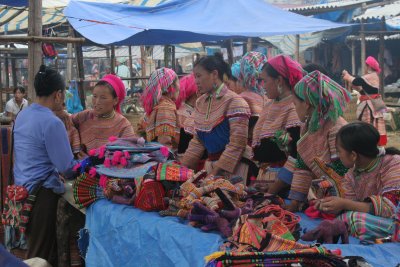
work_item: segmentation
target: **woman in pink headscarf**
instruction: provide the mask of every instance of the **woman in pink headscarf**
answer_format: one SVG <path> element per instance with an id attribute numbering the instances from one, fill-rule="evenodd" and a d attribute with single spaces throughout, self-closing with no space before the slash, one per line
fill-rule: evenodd
<path id="1" fill-rule="evenodd" d="M 256 182 L 264 186 L 280 188 L 280 184 L 276 177 L 278 173 L 282 168 L 290 157 L 289 163 L 297 156 L 296 143 L 300 136 L 300 125 L 302 124 L 297 115 L 292 97 L 292 92 L 295 85 L 303 76 L 303 70 L 300 64 L 289 57 L 285 55 L 279 55 L 270 59 L 262 66 L 262 70 L 260 76 L 264 83 L 266 94 L 270 100 L 266 103 L 258 120 L 255 126 L 252 143 L 254 158 L 259 164 L 260 168 Z"/>
<path id="2" fill-rule="evenodd" d="M 86 156 L 89 150 L 94 149 L 106 144 L 110 136 L 124 137 L 128 138 L 136 136 L 132 126 L 128 120 L 122 115 L 120 106 L 125 97 L 125 87 L 120 78 L 114 75 L 110 74 L 103 77 L 94 87 L 92 101 L 93 109 L 89 110 L 85 110 L 76 114 L 72 115 L 72 120 L 80 135 L 81 141 L 81 151 L 80 156 Z"/>
<path id="3" fill-rule="evenodd" d="M 175 150 L 179 143 L 179 136 L 180 130 L 176 104 L 179 94 L 179 80 L 177 74 L 172 69 L 166 68 L 161 68 L 151 73 L 147 84 L 142 96 L 142 101 L 145 112 L 145 115 L 142 127 L 145 132 L 147 142 L 148 141 L 156 141 Z"/>
<path id="4" fill-rule="evenodd" d="M 194 121 L 192 116 L 198 95 L 197 93 L 198 89 L 195 80 L 194 73 L 185 76 L 180 79 L 180 90 L 179 97 L 177 101 L 178 110 L 177 113 L 179 118 L 180 128 L 180 139 L 178 149 L 178 154 L 181 154 L 185 152 L 188 146 L 190 141 L 193 137 L 194 131 Z"/>
<path id="5" fill-rule="evenodd" d="M 386 133 L 385 122 L 383 118 L 383 109 L 378 110 L 379 106 L 374 106 L 375 99 L 381 99 L 381 95 L 379 94 L 379 90 L 380 80 L 378 75 L 381 71 L 379 64 L 375 58 L 370 56 L 365 60 L 366 66 L 366 74 L 360 77 L 355 77 L 351 75 L 345 70 L 343 70 L 342 75 L 343 79 L 353 85 L 353 88 L 361 93 L 360 103 L 357 109 L 357 116 L 359 120 L 372 124 L 379 132 L 380 134 L 379 146 L 384 146 L 387 142 L 387 137 Z"/>

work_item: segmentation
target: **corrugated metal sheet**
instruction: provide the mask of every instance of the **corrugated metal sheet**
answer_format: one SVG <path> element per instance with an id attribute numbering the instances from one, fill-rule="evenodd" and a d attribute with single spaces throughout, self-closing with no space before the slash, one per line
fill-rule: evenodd
<path id="1" fill-rule="evenodd" d="M 346 1 L 343 0 L 339 1 L 333 1 L 328 3 L 320 4 L 309 5 L 285 8 L 286 10 L 293 11 L 304 11 L 317 10 L 315 11 L 321 10 L 345 7 L 356 5 L 361 5 L 361 4 L 373 1 L 374 0 L 352 0 Z"/>
<path id="2" fill-rule="evenodd" d="M 400 40 L 400 34 L 394 34 L 392 35 L 384 36 L 384 40 L 388 40 L 386 41 L 393 40 Z M 347 36 L 346 40 L 351 41 L 361 41 L 361 38 L 358 36 L 352 35 L 348 35 L 350 36 Z M 375 41 L 379 41 L 379 36 L 366 36 L 365 40 L 370 42 Z"/>
<path id="3" fill-rule="evenodd" d="M 0 27 L 0 32 L 21 32 L 25 31 L 28 27 L 28 7 L 12 7 L 8 6 L 0 5 L 0 25 L 7 21 L 9 18 L 13 18 L 11 20 Z M 61 23 L 65 23 L 66 19 L 63 13 L 64 7 L 68 4 L 69 0 L 43 0 L 42 18 L 43 26 L 54 25 Z M 155 6 L 168 1 L 169 0 L 86 0 L 84 1 L 99 2 L 125 3 L 133 5 L 142 6 Z"/>
<path id="4" fill-rule="evenodd" d="M 364 14 L 356 17 L 352 20 L 356 21 L 360 21 L 362 19 L 367 19 L 365 20 L 372 19 L 381 19 L 382 17 L 389 18 L 394 17 L 400 15 L 400 1 L 393 2 L 395 3 L 384 5 L 386 6 L 371 8 L 366 10 Z"/>

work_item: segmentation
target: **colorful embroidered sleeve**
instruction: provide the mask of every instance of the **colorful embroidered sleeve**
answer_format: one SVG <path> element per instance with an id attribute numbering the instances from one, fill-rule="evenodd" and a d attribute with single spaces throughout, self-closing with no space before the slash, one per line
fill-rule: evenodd
<path id="1" fill-rule="evenodd" d="M 219 168 L 227 171 L 233 173 L 237 165 L 241 159 L 246 147 L 247 142 L 248 138 L 248 129 L 250 113 L 250 110 L 247 103 L 241 98 L 236 98 L 231 101 L 228 111 L 226 115 L 229 119 L 229 123 L 230 135 L 229 142 L 226 146 L 224 151 L 219 159 L 215 164 Z"/>
<path id="2" fill-rule="evenodd" d="M 188 148 L 183 156 L 181 160 L 181 163 L 185 166 L 191 169 L 197 169 L 197 166 L 198 162 L 204 154 L 205 148 L 198 138 L 197 134 L 194 134 L 194 135 L 192 139 L 189 144 Z"/>
<path id="3" fill-rule="evenodd" d="M 328 138 L 328 143 L 330 155 L 330 159 L 333 161 L 338 159 L 338 156 L 336 148 L 336 139 L 337 133 L 339 129 L 338 127 L 334 127 L 329 131 Z"/>
<path id="4" fill-rule="evenodd" d="M 388 164 L 384 166 L 385 170 L 380 175 L 382 186 L 381 194 L 373 195 L 368 198 L 371 202 L 373 206 L 373 210 L 370 211 L 374 215 L 382 217 L 391 217 L 394 213 L 400 199 L 400 157 L 393 157 L 388 163 Z"/>
<path id="5" fill-rule="evenodd" d="M 312 181 L 315 177 L 313 173 L 309 170 L 301 169 L 296 169 L 294 173 L 290 191 L 289 195 L 289 199 L 301 201 L 305 201 L 307 198 L 308 193 L 310 188 L 311 188 Z"/>
<path id="6" fill-rule="evenodd" d="M 78 113 L 71 115 L 71 118 L 73 123 L 75 127 L 79 130 L 81 124 L 85 122 L 88 118 L 89 116 L 90 110 L 85 110 Z"/>

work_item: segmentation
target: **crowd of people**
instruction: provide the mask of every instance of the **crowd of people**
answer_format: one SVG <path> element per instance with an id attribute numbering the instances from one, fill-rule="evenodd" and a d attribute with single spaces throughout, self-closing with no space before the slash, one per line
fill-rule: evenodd
<path id="1" fill-rule="evenodd" d="M 387 140 L 382 111 L 377 109 L 374 99 L 379 99 L 379 65 L 371 56 L 366 60 L 368 74 L 360 77 L 352 77 L 347 71 L 343 71 L 343 79 L 351 83 L 361 94 L 357 122 L 346 122 L 343 115 L 351 96 L 349 91 L 333 80 L 316 65 L 303 67 L 288 56 L 282 55 L 267 59 L 262 53 L 248 51 L 239 62 L 231 66 L 225 62 L 220 54 L 200 58 L 194 65 L 193 73 L 180 79 L 172 69 L 162 68 L 152 72 L 142 96 L 142 101 L 145 113 L 136 133 L 132 125 L 121 113 L 120 106 L 125 97 L 125 84 L 116 75 L 108 74 L 96 83 L 93 90 L 93 108 L 70 116 L 63 113 L 65 85 L 61 75 L 52 69 L 42 66 L 35 78 L 36 101 L 27 108 L 21 99 L 25 91 L 16 88 L 15 98 L 7 111 L 17 115 L 14 128 L 14 170 L 15 184 L 26 187 L 30 192 L 38 187 L 27 233 L 28 239 L 28 257 L 40 257 L 46 259 L 54 266 L 59 266 L 61 240 L 56 238 L 57 211 L 62 214 L 68 207 L 68 203 L 59 204 L 60 194 L 64 193 L 63 179 L 74 179 L 73 166 L 88 155 L 89 151 L 106 144 L 109 137 L 130 138 L 142 135 L 148 142 L 159 142 L 175 153 L 180 164 L 196 171 L 206 170 L 207 178 L 218 177 L 230 178 L 240 176 L 244 184 L 266 194 L 278 195 L 290 201 L 284 206 L 288 211 L 297 212 L 310 205 L 322 213 L 332 214 L 349 225 L 348 229 L 353 236 L 363 238 L 367 236 L 382 237 L 393 233 L 394 223 L 392 219 L 400 198 L 400 151 L 394 148 L 385 148 Z M 314 199 L 312 193 L 319 186 L 314 182 L 323 176 L 316 163 L 317 158 L 327 164 L 342 178 L 340 186 L 345 195 Z"/>

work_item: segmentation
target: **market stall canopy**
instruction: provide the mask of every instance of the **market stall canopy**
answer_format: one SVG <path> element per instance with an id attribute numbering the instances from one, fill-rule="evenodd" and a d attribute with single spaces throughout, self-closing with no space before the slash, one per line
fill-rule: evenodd
<path id="1" fill-rule="evenodd" d="M 88 39 L 99 44 L 130 45 L 142 45 L 173 44 L 191 42 L 220 40 L 238 37 L 253 37 L 303 33 L 320 31 L 328 29 L 343 27 L 348 25 L 303 16 L 286 11 L 266 3 L 262 0 L 219 0 L 175 0 L 153 7 L 136 7 L 129 5 L 85 2 L 72 0 L 64 10 L 64 14 L 74 29 Z"/>

